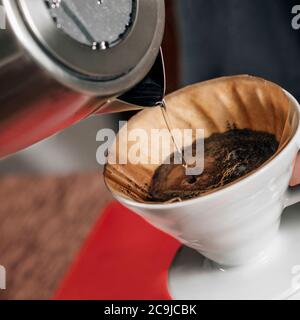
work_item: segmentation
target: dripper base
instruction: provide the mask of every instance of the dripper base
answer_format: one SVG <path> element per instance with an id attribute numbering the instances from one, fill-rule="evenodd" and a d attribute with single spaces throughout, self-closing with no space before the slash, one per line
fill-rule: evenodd
<path id="1" fill-rule="evenodd" d="M 224 269 L 202 256 L 194 250 L 185 247 L 177 254 L 169 272 L 169 290 L 172 297 L 176 300 L 275 300 L 300 299 L 300 205 L 288 208 L 283 216 L 281 227 L 278 236 L 266 252 L 263 258 L 251 264 L 243 266 Z"/>

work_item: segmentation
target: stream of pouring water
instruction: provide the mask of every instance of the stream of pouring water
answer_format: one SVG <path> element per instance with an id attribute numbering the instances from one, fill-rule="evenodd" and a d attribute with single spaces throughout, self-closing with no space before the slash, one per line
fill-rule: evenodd
<path id="1" fill-rule="evenodd" d="M 164 121 L 169 132 L 176 149 L 182 161 L 182 165 L 186 168 L 187 168 L 187 164 L 184 158 L 183 152 L 178 143 L 172 131 L 174 128 L 170 120 L 169 113 L 168 115 L 167 107 L 165 99 L 164 98 L 160 104 L 160 108 L 164 119 Z"/>

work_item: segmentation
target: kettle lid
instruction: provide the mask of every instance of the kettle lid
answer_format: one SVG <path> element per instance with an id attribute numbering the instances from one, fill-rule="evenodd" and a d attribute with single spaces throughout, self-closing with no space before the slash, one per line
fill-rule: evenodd
<path id="1" fill-rule="evenodd" d="M 111 96 L 120 94 L 133 87 L 142 80 L 149 71 L 154 63 L 160 47 L 163 35 L 165 14 L 163 0 L 42 0 L 38 1 L 26 0 L 15 1 L 3 0 L 7 13 L 8 19 L 19 40 L 31 55 L 58 80 L 74 89 L 96 95 Z"/>

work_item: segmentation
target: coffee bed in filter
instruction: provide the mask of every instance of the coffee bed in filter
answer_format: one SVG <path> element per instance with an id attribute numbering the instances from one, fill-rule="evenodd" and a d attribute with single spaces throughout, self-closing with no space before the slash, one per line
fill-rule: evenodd
<path id="1" fill-rule="evenodd" d="M 285 92 L 277 85 L 263 79 L 245 75 L 240 76 L 224 77 L 192 85 L 173 93 L 166 97 L 167 110 L 173 127 L 180 130 L 189 129 L 204 129 L 204 138 L 209 138 L 212 134 L 228 132 L 229 128 L 248 129 L 270 133 L 276 136 L 279 146 L 273 157 L 280 153 L 290 140 L 296 130 L 298 122 L 298 112 L 291 104 Z M 138 142 L 130 140 L 130 132 L 135 129 L 144 129 L 150 138 L 152 129 L 165 129 L 166 125 L 159 107 L 143 110 L 129 120 L 128 125 L 121 129 L 108 156 L 108 163 L 105 167 L 104 173 L 106 184 L 113 193 L 128 199 L 144 203 L 153 201 L 150 191 L 150 187 L 154 174 L 163 162 L 149 165 L 149 158 L 155 149 L 158 158 L 164 153 L 162 149 L 167 145 L 163 143 L 151 147 L 151 143 L 140 144 L 138 152 L 141 164 L 118 164 L 118 160 L 127 158 L 129 150 Z M 229 185 L 225 185 L 213 190 L 216 191 Z M 127 145 L 126 149 L 119 147 Z M 171 149 L 173 154 L 174 144 Z M 112 160 L 117 160 L 115 165 Z M 189 147 L 187 144 L 182 147 Z"/>

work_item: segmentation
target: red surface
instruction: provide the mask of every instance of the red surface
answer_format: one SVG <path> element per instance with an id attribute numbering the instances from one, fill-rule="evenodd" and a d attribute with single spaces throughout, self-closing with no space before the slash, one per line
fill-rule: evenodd
<path id="1" fill-rule="evenodd" d="M 168 269 L 180 245 L 176 240 L 161 232 L 151 226 L 135 214 L 117 203 L 112 203 L 105 211 L 96 225 L 86 242 L 55 296 L 54 299 L 67 299 L 76 300 L 80 299 L 105 300 L 109 299 L 124 300 L 158 300 L 156 299 L 167 300 L 171 299 L 167 287 Z"/>

